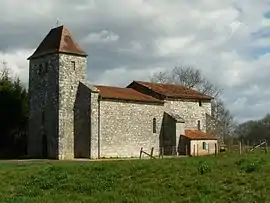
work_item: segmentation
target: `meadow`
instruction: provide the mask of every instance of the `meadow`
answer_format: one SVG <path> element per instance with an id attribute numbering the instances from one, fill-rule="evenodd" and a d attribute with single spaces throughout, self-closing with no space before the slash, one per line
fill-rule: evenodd
<path id="1" fill-rule="evenodd" d="M 263 202 L 270 202 L 270 153 L 266 154 L 261 152 L 257 152 L 242 155 L 231 153 L 220 154 L 216 156 L 165 159 L 149 160 L 83 161 L 24 161 L 20 162 L 14 161 L 0 161 L 0 202 L 13 203 L 26 203 L 75 202 L 89 202 L 93 203 L 98 202 L 138 202 L 142 203 L 155 202 L 176 202 L 221 203 L 232 202 L 236 203 Z"/>

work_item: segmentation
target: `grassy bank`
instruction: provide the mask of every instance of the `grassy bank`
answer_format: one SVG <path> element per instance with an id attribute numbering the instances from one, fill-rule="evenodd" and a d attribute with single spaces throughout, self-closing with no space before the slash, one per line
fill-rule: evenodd
<path id="1" fill-rule="evenodd" d="M 270 202 L 270 154 L 257 153 L 246 155 L 226 154 L 215 157 L 201 157 L 157 160 L 108 161 L 100 162 L 72 162 L 54 161 L 10 163 L 0 161 L 0 202 L 25 202 L 29 203 L 34 202 L 59 202 L 140 202 L 144 203 L 151 202 L 202 202 L 207 203 L 216 202 L 220 202 L 224 203 L 229 202 Z"/>

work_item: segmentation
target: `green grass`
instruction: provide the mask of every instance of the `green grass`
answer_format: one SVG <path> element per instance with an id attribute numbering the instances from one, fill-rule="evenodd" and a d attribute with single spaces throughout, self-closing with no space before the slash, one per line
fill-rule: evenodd
<path id="1" fill-rule="evenodd" d="M 203 157 L 151 160 L 113 161 L 80 162 L 54 161 L 26 162 L 15 163 L 0 161 L 0 202 L 14 203 L 25 202 L 25 203 L 62 202 L 100 202 L 104 203 L 109 202 L 139 202 L 143 203 L 152 202 L 185 202 L 212 203 L 241 202 L 245 203 L 254 202 L 270 202 L 270 154 L 257 153 L 248 155 L 226 154 L 220 155 L 216 157 Z"/>

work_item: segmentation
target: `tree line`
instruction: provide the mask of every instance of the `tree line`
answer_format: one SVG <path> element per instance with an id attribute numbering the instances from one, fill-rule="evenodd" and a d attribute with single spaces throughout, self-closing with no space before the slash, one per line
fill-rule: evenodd
<path id="1" fill-rule="evenodd" d="M 0 144 L 0 158 L 13 158 L 20 157 L 26 154 L 27 125 L 28 117 L 28 97 L 26 89 L 18 77 L 13 77 L 11 71 L 6 67 L 6 63 L 3 63 L 0 70 L 0 133 L 1 137 Z"/>
<path id="2" fill-rule="evenodd" d="M 266 117 L 257 121 L 250 121 L 237 125 L 231 113 L 224 103 L 221 96 L 222 94 L 222 89 L 211 82 L 208 78 L 204 77 L 198 69 L 191 67 L 179 66 L 181 67 L 176 67 L 170 71 L 158 72 L 152 75 L 150 79 L 153 82 L 168 83 L 179 84 L 199 91 L 213 97 L 212 106 L 212 117 L 218 121 L 221 127 L 217 133 L 225 140 L 233 137 L 236 139 L 241 139 L 247 143 L 255 143 L 262 139 L 266 139 L 270 141 L 270 115 L 266 115 Z M 13 76 L 9 68 L 8 69 L 4 62 L 0 68 L 0 133 L 1 137 L 0 146 L 0 157 L 13 158 L 20 157 L 26 155 L 26 151 L 28 120 L 28 114 L 29 110 L 28 103 L 28 95 L 26 89 L 18 77 Z"/>
<path id="3" fill-rule="evenodd" d="M 261 119 L 257 120 L 253 120 L 247 121 L 238 125 L 235 131 L 236 136 L 243 142 L 243 144 L 251 146 L 255 145 L 265 140 L 268 142 L 266 143 L 270 143 L 270 114 L 267 114 L 266 116 Z"/>

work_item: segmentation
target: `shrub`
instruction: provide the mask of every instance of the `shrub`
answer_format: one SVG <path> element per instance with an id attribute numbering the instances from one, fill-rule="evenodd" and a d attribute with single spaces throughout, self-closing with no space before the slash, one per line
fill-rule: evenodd
<path id="1" fill-rule="evenodd" d="M 241 159 L 236 161 L 236 165 L 239 167 L 240 171 L 242 171 L 247 173 L 256 172 L 254 171 L 259 171 L 261 168 L 262 163 L 263 165 L 263 160 L 258 160 L 256 161 L 243 158 Z"/>
<path id="2" fill-rule="evenodd" d="M 201 175 L 206 173 L 211 172 L 211 169 L 208 164 L 204 162 L 200 162 L 198 168 L 198 170 Z"/>

